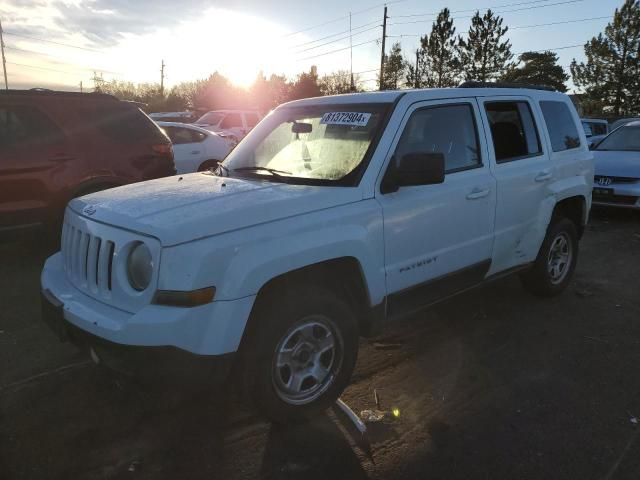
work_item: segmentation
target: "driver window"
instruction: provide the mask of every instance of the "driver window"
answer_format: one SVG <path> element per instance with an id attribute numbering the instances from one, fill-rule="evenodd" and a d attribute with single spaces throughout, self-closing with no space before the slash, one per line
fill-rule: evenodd
<path id="1" fill-rule="evenodd" d="M 407 123 L 395 151 L 395 158 L 398 159 L 409 153 L 442 153 L 445 158 L 445 172 L 450 173 L 482 166 L 478 138 L 473 109 L 470 104 L 457 104 L 455 105 L 445 105 L 420 109 L 414 112 Z"/>

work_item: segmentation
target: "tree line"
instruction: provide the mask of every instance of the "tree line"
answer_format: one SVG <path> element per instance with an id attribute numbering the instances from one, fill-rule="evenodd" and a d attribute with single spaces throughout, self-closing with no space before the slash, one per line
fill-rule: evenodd
<path id="1" fill-rule="evenodd" d="M 566 81 L 572 78 L 585 114 L 612 116 L 640 114 L 640 0 L 625 0 L 604 30 L 584 45 L 586 61 L 578 62 L 574 59 L 570 66 L 571 78 L 558 63 L 558 55 L 551 51 L 526 51 L 516 56 L 507 35 L 509 29 L 501 17 L 489 9 L 485 13 L 476 12 L 465 35 L 458 35 L 449 8 L 442 9 L 428 32 L 421 36 L 418 49 L 407 58 L 399 43 L 394 43 L 384 58 L 383 78 L 377 77 L 377 86 L 382 89 L 454 87 L 464 81 L 494 82 L 499 81 L 549 86 L 563 92 L 567 91 Z M 249 89 L 239 88 L 217 72 L 205 79 L 178 84 L 166 92 L 161 92 L 156 84 L 133 84 L 128 82 L 96 80 L 96 90 L 113 94 L 121 98 L 146 103 L 148 111 L 195 109 L 206 110 L 235 107 L 253 107 L 266 111 L 286 101 L 316 96 L 362 91 L 360 80 L 357 75 L 352 79 L 349 71 L 339 71 L 319 77 L 316 67 L 289 80 L 284 74 L 266 77 L 261 72 Z"/>

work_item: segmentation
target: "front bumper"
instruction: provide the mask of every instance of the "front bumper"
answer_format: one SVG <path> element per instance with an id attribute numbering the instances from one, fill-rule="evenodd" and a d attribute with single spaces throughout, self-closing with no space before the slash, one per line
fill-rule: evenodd
<path id="1" fill-rule="evenodd" d="M 640 183 L 615 183 L 605 186 L 600 186 L 594 183 L 592 199 L 592 204 L 596 206 L 601 206 L 621 208 L 632 209 L 640 209 Z"/>
<path id="2" fill-rule="evenodd" d="M 80 291 L 69 282 L 64 271 L 60 253 L 56 253 L 46 261 L 41 277 L 41 287 L 49 299 L 54 299 L 54 306 L 65 323 L 89 335 L 117 345 L 143 347 L 170 347 L 197 355 L 214 356 L 235 353 L 239 346 L 255 297 L 253 296 L 231 301 L 215 301 L 209 304 L 191 308 L 172 307 L 157 305 L 148 305 L 133 314 L 102 302 Z"/>
<path id="3" fill-rule="evenodd" d="M 184 385 L 210 386 L 224 380 L 229 376 L 236 354 L 212 355 L 195 355 L 174 347 L 150 346 L 132 346 L 115 343 L 89 333 L 65 320 L 63 304 L 45 289 L 41 296 L 42 318 L 61 341 L 69 341 L 81 349 L 89 353 L 94 361 L 122 374 L 154 381 L 177 383 Z"/>

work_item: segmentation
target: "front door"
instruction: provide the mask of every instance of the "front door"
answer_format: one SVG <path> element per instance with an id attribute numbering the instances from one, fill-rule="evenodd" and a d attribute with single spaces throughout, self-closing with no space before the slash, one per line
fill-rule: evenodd
<path id="1" fill-rule="evenodd" d="M 483 279 L 489 267 L 492 249 L 496 194 L 496 185 L 487 160 L 487 147 L 482 131 L 477 102 L 473 99 L 457 99 L 449 101 L 418 102 L 406 114 L 390 152 L 390 164 L 408 153 L 442 153 L 445 158 L 445 179 L 443 184 L 402 187 L 396 192 L 376 195 L 383 208 L 387 291 L 389 295 L 389 313 L 393 315 L 414 309 L 477 283 Z"/>
<path id="2" fill-rule="evenodd" d="M 57 220 L 50 217 L 49 211 L 60 189 L 64 188 L 59 179 L 64 177 L 64 172 L 68 163 L 74 159 L 74 149 L 63 133 L 47 115 L 38 108 L 25 105 L 5 105 L 0 108 L 0 229 L 31 226 Z"/>

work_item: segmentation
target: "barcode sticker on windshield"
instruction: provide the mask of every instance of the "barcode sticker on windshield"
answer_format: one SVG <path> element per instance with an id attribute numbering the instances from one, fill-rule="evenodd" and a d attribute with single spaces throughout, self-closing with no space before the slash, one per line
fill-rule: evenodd
<path id="1" fill-rule="evenodd" d="M 351 112 L 327 112 L 322 117 L 320 123 L 330 125 L 338 125 L 361 126 L 366 126 L 371 116 L 371 113 Z"/>

